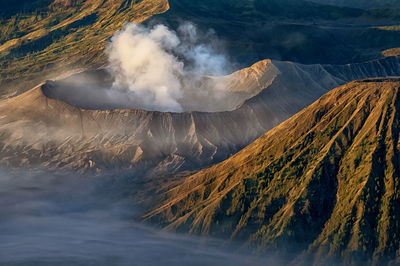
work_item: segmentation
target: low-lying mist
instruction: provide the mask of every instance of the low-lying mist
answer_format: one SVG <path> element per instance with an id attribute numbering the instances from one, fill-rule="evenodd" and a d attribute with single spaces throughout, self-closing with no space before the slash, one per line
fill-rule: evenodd
<path id="1" fill-rule="evenodd" d="M 2 171 L 0 175 L 0 259 L 0 265 L 162 265 L 266 265 L 273 265 L 268 259 L 260 260 L 250 256 L 238 253 L 223 247 L 225 243 L 218 240 L 191 237 L 162 232 L 133 221 L 136 214 L 130 203 L 119 196 L 118 191 L 111 191 L 104 179 L 99 177 L 93 178 L 74 176 L 73 174 L 47 173 L 39 172 L 35 173 L 23 172 L 13 173 Z"/>

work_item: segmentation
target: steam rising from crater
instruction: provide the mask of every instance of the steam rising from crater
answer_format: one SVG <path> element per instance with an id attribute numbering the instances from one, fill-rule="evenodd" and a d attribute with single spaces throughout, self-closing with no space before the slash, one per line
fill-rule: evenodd
<path id="1" fill-rule="evenodd" d="M 226 74 L 229 64 L 225 56 L 215 52 L 211 45 L 203 43 L 201 39 L 207 38 L 211 41 L 212 33 L 200 38 L 196 28 L 193 24 L 187 23 L 178 28 L 177 32 L 173 31 L 162 25 L 157 25 L 152 28 L 148 28 L 137 24 L 129 24 L 121 31 L 114 35 L 109 46 L 106 51 L 109 57 L 109 69 L 115 80 L 110 93 L 121 96 L 121 92 L 131 103 L 132 107 L 150 110 L 180 112 L 188 110 L 201 110 L 218 109 L 218 103 L 228 96 L 224 82 L 208 76 L 218 76 Z"/>
<path id="2" fill-rule="evenodd" d="M 163 25 L 158 25 L 151 27 L 135 24 L 127 25 L 113 36 L 106 50 L 109 62 L 107 68 L 81 72 L 53 82 L 47 82 L 43 89 L 44 94 L 51 98 L 60 100 L 80 108 L 94 110 L 125 109 L 143 109 L 149 111 L 176 112 L 192 111 L 213 112 L 233 111 L 242 105 L 245 101 L 254 96 L 265 88 L 265 84 L 260 84 L 257 75 L 244 74 L 243 70 L 227 75 L 232 72 L 232 64 L 222 52 L 215 52 L 223 50 L 221 43 L 214 35 L 212 31 L 199 33 L 195 26 L 190 23 L 184 23 L 175 32 Z"/>

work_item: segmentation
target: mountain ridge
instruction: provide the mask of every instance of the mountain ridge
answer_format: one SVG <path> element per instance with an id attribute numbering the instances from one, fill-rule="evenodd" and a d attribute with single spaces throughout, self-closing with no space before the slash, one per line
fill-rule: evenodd
<path id="1" fill-rule="evenodd" d="M 220 161 L 235 153 L 275 126 L 303 108 L 331 89 L 350 80 L 363 77 L 400 75 L 400 69 L 397 57 L 362 64 L 333 67 L 317 65 L 306 65 L 266 60 L 222 79 L 229 79 L 226 89 L 235 91 L 243 102 L 232 111 L 208 113 L 203 112 L 171 113 L 152 112 L 141 110 L 86 110 L 72 105 L 64 101 L 61 93 L 48 97 L 52 91 L 66 92 L 80 96 L 74 90 L 82 89 L 80 84 L 69 87 L 62 81 L 49 82 L 16 97 L 0 102 L 1 117 L 0 140 L 0 148 L 2 152 L 1 165 L 13 167 L 36 166 L 94 172 L 115 169 L 128 170 L 134 173 L 171 173 L 183 170 L 191 170 Z M 88 77 L 88 86 L 93 86 Z M 104 72 L 100 72 L 100 76 L 105 77 Z M 86 97 L 96 97 L 95 93 Z M 99 83 L 104 83 L 100 78 Z"/>
<path id="2" fill-rule="evenodd" d="M 281 1 L 227 1 L 222 4 L 205 0 L 197 2 L 182 0 L 151 0 L 137 1 L 109 0 L 73 1 L 65 7 L 55 1 L 45 0 L 25 1 L 27 0 L 8 1 L 10 10 L 2 8 L 12 17 L 0 17 L 0 98 L 23 92 L 26 87 L 32 88 L 46 79 L 51 79 L 65 72 L 81 69 L 96 69 L 108 63 L 104 50 L 108 39 L 127 22 L 144 23 L 149 26 L 158 21 L 170 25 L 175 31 L 182 21 L 190 21 L 198 25 L 202 32 L 214 31 L 221 42 L 220 51 L 232 57 L 236 69 L 242 68 L 253 62 L 266 58 L 294 61 L 305 63 L 321 63 L 340 64 L 381 58 L 383 54 L 395 54 L 393 49 L 400 46 L 398 32 L 382 30 L 376 27 L 391 25 L 399 21 L 399 17 L 384 10 L 376 10 L 372 13 L 361 10 L 320 5 L 306 1 L 307 14 L 301 14 L 298 1 L 286 1 L 284 6 Z M 319 21 L 327 13 L 330 19 L 328 23 Z M 318 17 L 317 21 L 306 21 L 311 17 Z M 356 26 L 349 30 L 353 18 Z"/>
<path id="3" fill-rule="evenodd" d="M 398 223 L 400 190 L 397 175 L 400 169 L 398 165 L 399 137 L 398 131 L 400 107 L 398 103 L 400 83 L 398 78 L 392 80 L 374 79 L 352 82 L 329 92 L 313 104 L 270 131 L 235 155 L 221 163 L 201 171 L 189 177 L 181 184 L 164 193 L 160 207 L 146 214 L 143 218 L 168 230 L 218 237 L 242 242 L 247 246 L 257 247 L 260 252 L 279 252 L 295 265 L 332 265 L 336 263 L 355 264 L 366 264 L 397 263 L 399 259 L 396 252 L 400 248 L 396 237 L 390 237 L 398 231 Z"/>

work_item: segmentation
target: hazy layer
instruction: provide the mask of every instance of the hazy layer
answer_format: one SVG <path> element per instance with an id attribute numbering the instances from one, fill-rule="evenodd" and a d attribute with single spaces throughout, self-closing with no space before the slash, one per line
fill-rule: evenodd
<path id="1" fill-rule="evenodd" d="M 133 222 L 132 218 L 135 214 L 129 207 L 129 202 L 122 202 L 119 196 L 110 191 L 103 182 L 92 178 L 82 178 L 71 175 L 50 174 L 22 172 L 10 174 L 3 171 L 0 174 L 0 236 L 2 240 L 0 244 L 0 265 L 7 265 L 223 265 L 262 265 L 259 261 L 247 256 L 236 254 L 222 247 L 223 243 L 213 239 L 208 240 L 163 233 Z"/>

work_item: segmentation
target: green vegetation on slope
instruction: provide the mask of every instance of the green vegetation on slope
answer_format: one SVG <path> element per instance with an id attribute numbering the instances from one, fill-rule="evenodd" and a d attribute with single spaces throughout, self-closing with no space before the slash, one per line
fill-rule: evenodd
<path id="1" fill-rule="evenodd" d="M 400 242 L 398 233 L 400 229 L 400 177 L 399 154 L 400 110 L 399 95 L 400 81 L 368 80 L 349 84 L 333 90 L 312 105 L 269 132 L 246 148 L 226 161 L 187 178 L 185 182 L 163 195 L 164 201 L 159 208 L 147 214 L 144 218 L 168 229 L 227 238 L 242 241 L 263 251 L 281 251 L 290 259 L 295 259 L 294 255 L 307 251 L 301 258 L 306 265 L 312 262 L 327 264 L 338 259 L 348 263 L 385 263 L 399 259 Z"/>
<path id="2" fill-rule="evenodd" d="M 121 29 L 123 23 L 131 21 L 141 22 L 156 14 L 166 11 L 169 7 L 167 0 L 145 0 L 141 1 L 123 0 L 108 0 L 104 1 L 98 0 L 82 1 L 84 0 L 64 1 L 57 0 L 48 5 L 48 1 L 36 1 L 33 10 L 30 4 L 21 5 L 21 9 L 14 15 L 0 21 L 0 96 L 5 94 L 11 89 L 15 90 L 18 85 L 24 84 L 25 89 L 53 76 L 78 68 L 98 67 L 105 64 L 106 60 L 103 51 L 107 40 L 117 30 Z M 13 5 L 7 8 L 14 10 L 17 6 Z M 23 9 L 28 5 L 30 9 Z"/>

